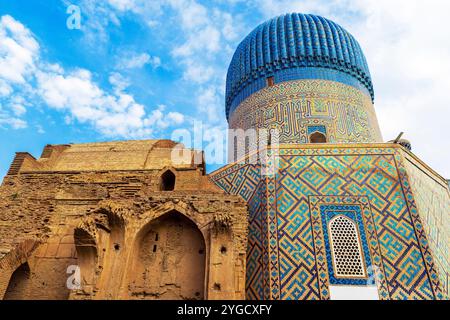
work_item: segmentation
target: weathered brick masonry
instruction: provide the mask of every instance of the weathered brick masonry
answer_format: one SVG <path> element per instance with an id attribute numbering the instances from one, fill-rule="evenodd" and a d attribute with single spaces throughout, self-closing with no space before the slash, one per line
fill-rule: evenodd
<path id="1" fill-rule="evenodd" d="M 15 299 L 227 299 L 244 298 L 247 233 L 247 205 L 240 197 L 225 194 L 214 185 L 205 174 L 203 153 L 183 148 L 185 162 L 175 164 L 172 159 L 175 142 L 163 141 L 137 141 L 57 146 L 47 146 L 39 160 L 26 153 L 18 153 L 0 189 L 0 298 Z M 69 277 L 77 265 L 81 271 L 81 289 L 74 285 L 70 291 L 67 284 L 77 284 Z"/>

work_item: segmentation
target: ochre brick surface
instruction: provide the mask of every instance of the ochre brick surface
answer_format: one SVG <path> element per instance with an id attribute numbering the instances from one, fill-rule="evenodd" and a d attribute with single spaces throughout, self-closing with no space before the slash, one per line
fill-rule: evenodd
<path id="1" fill-rule="evenodd" d="M 47 146 L 39 160 L 22 153 L 0 188 L 0 298 L 20 299 L 242 299 L 245 295 L 245 256 L 247 241 L 247 205 L 240 197 L 227 195 L 213 184 L 204 173 L 203 153 L 184 148 L 185 163 L 174 162 L 172 156 L 175 142 L 151 140 L 77 145 Z M 174 191 L 161 191 L 161 175 L 168 170 L 175 175 Z M 72 282 L 73 265 L 81 269 L 81 287 Z M 183 263 L 191 265 L 191 269 L 184 267 Z M 68 282 L 76 285 L 68 288 Z M 194 158 L 201 159 L 197 165 Z"/>

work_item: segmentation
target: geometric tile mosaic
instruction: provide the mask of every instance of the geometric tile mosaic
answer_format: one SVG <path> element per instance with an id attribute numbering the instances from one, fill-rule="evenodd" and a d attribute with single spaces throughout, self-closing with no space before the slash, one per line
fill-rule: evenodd
<path id="1" fill-rule="evenodd" d="M 414 192 L 414 199 L 418 207 L 420 216 L 427 234 L 427 238 L 429 241 L 429 246 L 433 253 L 444 292 L 449 297 L 450 277 L 450 202 L 450 196 L 447 185 L 440 179 L 436 182 L 437 179 L 423 169 L 423 165 L 410 159 L 406 159 L 405 163 L 412 189 Z"/>
<path id="2" fill-rule="evenodd" d="M 249 202 L 250 218 L 250 232 L 247 257 L 247 299 L 267 299 L 300 300 L 329 299 L 330 269 L 328 262 L 329 252 L 325 237 L 323 215 L 325 206 L 343 206 L 357 223 L 359 232 L 363 235 L 364 259 L 367 267 L 376 267 L 378 292 L 381 299 L 441 299 L 445 298 L 431 251 L 414 199 L 403 162 L 401 150 L 381 145 L 367 146 L 305 148 L 299 145 L 286 145 L 278 150 L 279 170 L 275 176 L 260 176 L 260 165 L 237 164 L 231 165 L 211 175 L 211 179 L 226 192 L 240 195 Z"/>

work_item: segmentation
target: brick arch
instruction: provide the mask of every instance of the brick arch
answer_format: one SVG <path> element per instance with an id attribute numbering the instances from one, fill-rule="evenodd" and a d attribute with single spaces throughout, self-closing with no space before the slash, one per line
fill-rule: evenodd
<path id="1" fill-rule="evenodd" d="M 126 228 L 131 211 L 128 206 L 116 203 L 115 201 L 105 200 L 106 201 L 101 201 L 94 212 L 97 214 L 102 214 L 106 216 L 106 221 L 103 221 L 108 225 L 104 227 L 111 228 L 113 227 Z"/>
<path id="2" fill-rule="evenodd" d="M 207 257 L 208 251 L 206 238 L 198 223 L 182 206 L 174 205 L 165 206 L 165 211 L 159 211 L 142 224 L 134 239 L 133 248 L 130 261 L 133 273 L 128 276 L 127 285 L 131 288 L 133 296 L 141 294 L 144 298 L 157 299 L 204 299 L 206 295 L 206 283 Z M 144 275 L 148 272 L 152 273 L 151 277 Z"/>
<path id="3" fill-rule="evenodd" d="M 0 261 L 0 300 L 4 298 L 5 293 L 8 287 L 11 277 L 16 270 L 26 263 L 33 253 L 37 248 L 41 242 L 34 240 L 26 240 L 19 244 L 4 257 Z"/>
<path id="4" fill-rule="evenodd" d="M 145 228 L 155 220 L 171 212 L 176 212 L 180 214 L 195 224 L 202 234 L 203 238 L 206 239 L 205 225 L 202 225 L 201 221 L 199 221 L 198 216 L 195 211 L 188 208 L 184 202 L 180 202 L 176 204 L 171 202 L 159 206 L 149 212 L 147 212 L 142 216 L 148 216 L 140 224 L 136 233 L 134 237 L 133 243 L 135 243 L 139 238 L 145 230 Z"/>

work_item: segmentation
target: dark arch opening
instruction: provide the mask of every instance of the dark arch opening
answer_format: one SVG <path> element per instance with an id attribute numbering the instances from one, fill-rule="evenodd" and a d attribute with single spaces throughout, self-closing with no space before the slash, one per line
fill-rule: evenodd
<path id="1" fill-rule="evenodd" d="M 15 270 L 11 277 L 10 281 L 4 296 L 4 300 L 22 300 L 26 299 L 26 290 L 28 285 L 30 281 L 30 273 L 31 275 L 30 269 L 28 263 L 24 263 L 19 267 Z"/>
<path id="2" fill-rule="evenodd" d="M 318 132 L 314 132 L 314 133 L 310 135 L 310 143 L 326 143 L 327 141 L 326 136 L 322 133 Z"/>
<path id="3" fill-rule="evenodd" d="M 160 190 L 163 191 L 173 191 L 175 187 L 175 182 L 176 178 L 174 173 L 172 171 L 168 170 L 169 171 L 164 172 L 161 177 L 161 185 Z"/>

